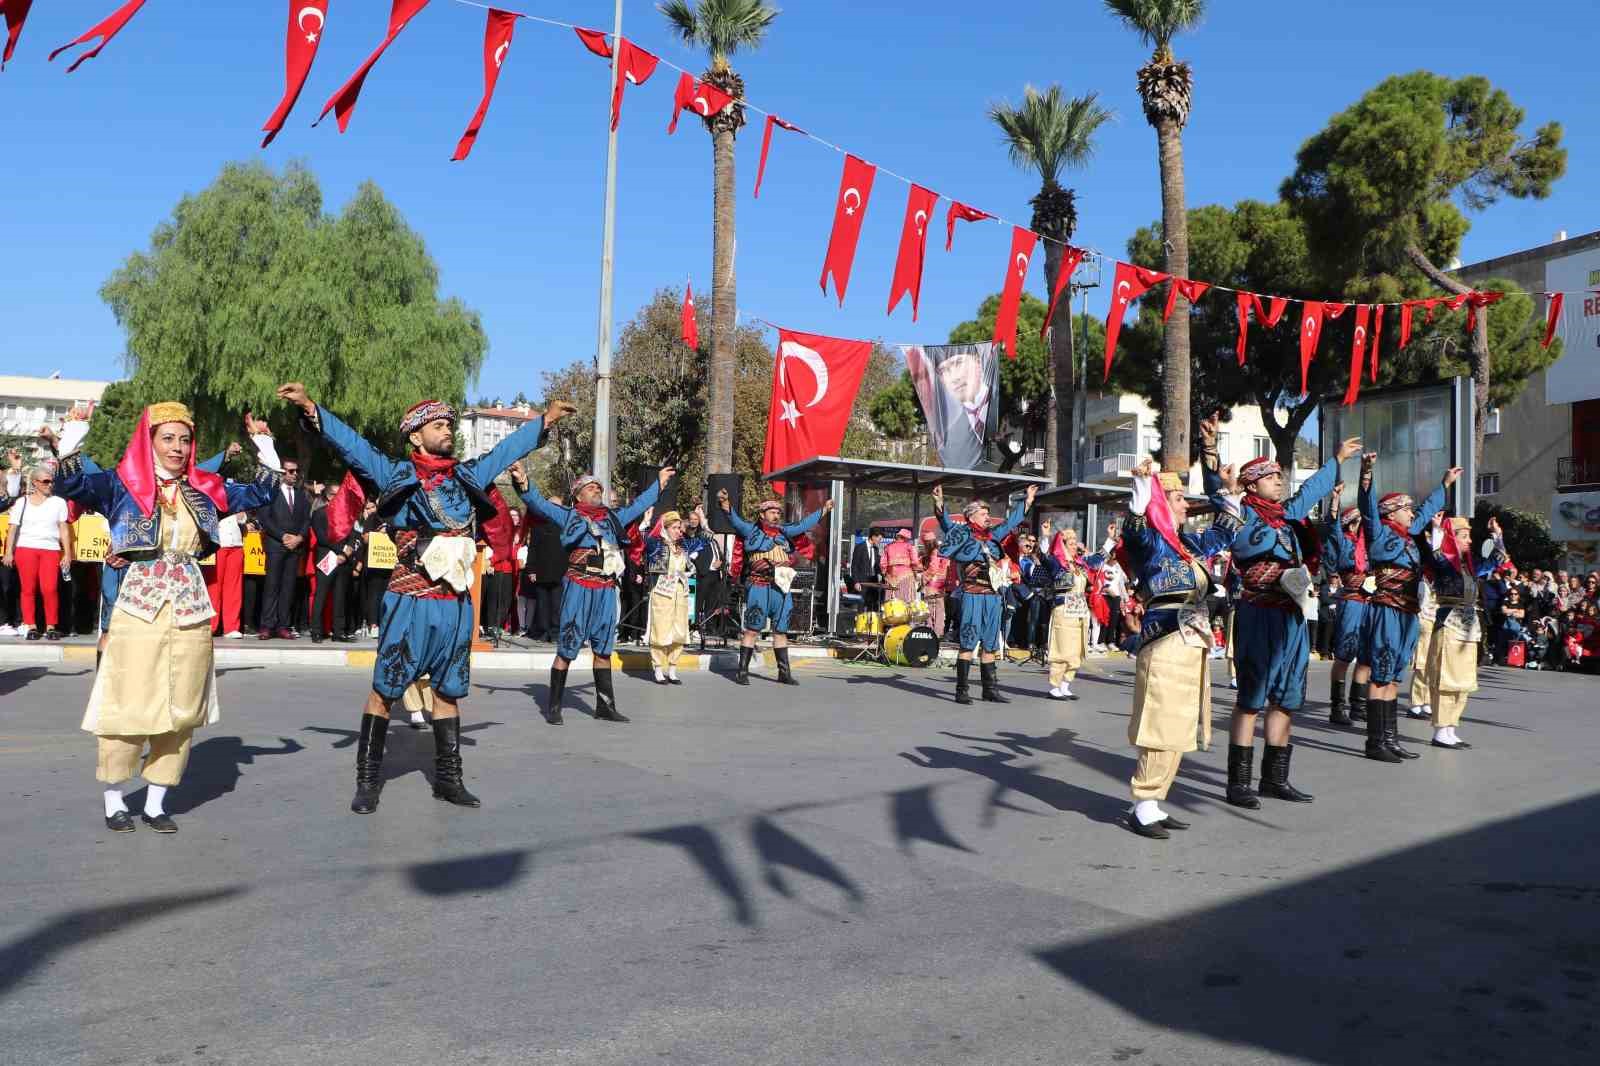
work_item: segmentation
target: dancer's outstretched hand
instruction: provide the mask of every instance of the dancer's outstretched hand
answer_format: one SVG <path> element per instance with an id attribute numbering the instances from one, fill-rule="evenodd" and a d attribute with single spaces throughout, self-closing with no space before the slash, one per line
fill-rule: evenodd
<path id="1" fill-rule="evenodd" d="M 298 382 L 289 382 L 281 385 L 275 392 L 279 399 L 296 406 L 309 415 L 314 413 L 316 405 L 310 398 L 304 385 Z"/>
<path id="2" fill-rule="evenodd" d="M 1341 463 L 1350 459 L 1361 453 L 1362 440 L 1358 436 L 1346 439 L 1342 442 L 1336 454 L 1338 459 Z"/>
<path id="3" fill-rule="evenodd" d="M 556 400 L 549 403 L 543 415 L 544 423 L 547 428 L 554 425 L 563 419 L 577 412 L 577 406 L 567 401 Z"/>

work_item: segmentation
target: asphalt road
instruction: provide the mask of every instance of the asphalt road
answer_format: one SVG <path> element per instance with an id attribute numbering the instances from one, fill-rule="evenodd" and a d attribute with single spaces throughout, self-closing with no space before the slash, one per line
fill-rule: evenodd
<path id="1" fill-rule="evenodd" d="M 1218 748 L 1186 759 L 1171 806 L 1194 827 L 1164 843 L 1140 839 L 1116 824 L 1127 806 L 1129 663 L 1119 659 L 1087 672 L 1075 704 L 1050 703 L 1036 667 L 1006 669 L 1009 706 L 957 708 L 948 674 L 841 666 L 803 670 L 799 689 L 701 674 L 670 690 L 629 677 L 618 685 L 631 726 L 604 725 L 573 711 L 560 729 L 544 725 L 517 675 L 483 675 L 467 705 L 466 779 L 486 805 L 467 812 L 430 798 L 431 735 L 395 730 L 381 810 L 369 818 L 347 813 L 363 676 L 353 671 L 227 670 L 222 723 L 200 733 L 187 780 L 168 800 L 182 832 L 112 836 L 103 829 L 92 739 L 76 730 L 91 677 L 77 665 L 0 670 L 0 1063 L 864 1063 L 1578 1063 L 1600 1058 L 1600 861 L 1595 774 L 1600 703 L 1595 678 L 1494 670 L 1461 727 L 1472 752 L 1428 750 L 1422 724 L 1403 725 L 1424 758 L 1398 767 L 1361 759 L 1359 736 L 1326 725 L 1324 668 L 1312 667 L 1313 710 L 1300 721 L 1293 777 L 1317 802 L 1240 811 L 1221 803 L 1229 690 L 1218 686 Z M 588 680 L 577 674 L 568 698 L 592 707 Z"/>

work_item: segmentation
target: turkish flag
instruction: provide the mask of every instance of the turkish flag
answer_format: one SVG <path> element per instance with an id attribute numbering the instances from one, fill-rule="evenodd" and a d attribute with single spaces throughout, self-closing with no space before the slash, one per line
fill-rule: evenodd
<path id="1" fill-rule="evenodd" d="M 1192 305 L 1198 302 L 1201 296 L 1211 287 L 1210 283 L 1178 278 L 1173 278 L 1170 286 L 1163 316 L 1163 322 L 1168 321 L 1173 312 L 1178 295 L 1183 295 Z"/>
<path id="2" fill-rule="evenodd" d="M 335 112 L 338 128 L 341 133 L 346 131 L 365 79 L 374 65 L 413 18 L 428 4 L 429 0 L 393 0 L 387 35 L 374 51 L 358 69 L 328 101 L 313 126 L 319 124 L 331 110 Z"/>
<path id="3" fill-rule="evenodd" d="M 451 160 L 458 161 L 466 159 L 474 146 L 492 99 L 502 65 L 511 45 L 517 14 L 497 9 L 490 9 L 487 16 L 484 51 L 485 91 L 480 103 L 456 148 Z"/>
<path id="4" fill-rule="evenodd" d="M 1376 383 L 1378 375 L 1382 329 L 1385 305 L 1379 303 L 1373 307 L 1373 317 L 1371 333 L 1371 341 L 1369 349 L 1370 381 Z"/>
<path id="5" fill-rule="evenodd" d="M 1355 308 L 1355 324 L 1353 334 L 1349 373 L 1349 382 L 1343 401 L 1343 406 L 1352 406 L 1359 395 L 1363 367 L 1367 354 L 1368 328 L 1369 316 L 1372 309 L 1370 305 L 1358 304 Z"/>
<path id="6" fill-rule="evenodd" d="M 1564 293 L 1556 292 L 1549 295 L 1549 303 L 1547 313 L 1547 327 L 1541 347 L 1545 349 L 1549 348 L 1556 334 L 1561 317 L 1564 300 Z"/>
<path id="7" fill-rule="evenodd" d="M 939 195 L 914 183 L 910 188 L 888 304 L 888 313 L 892 314 L 901 296 L 909 292 L 913 311 L 913 321 L 917 321 L 926 248 L 928 223 Z"/>
<path id="8" fill-rule="evenodd" d="M 1301 396 L 1308 392 L 1308 372 L 1315 355 L 1325 320 L 1337 319 L 1350 305 L 1329 302 L 1305 301 L 1300 326 L 1301 372 Z"/>
<path id="9" fill-rule="evenodd" d="M 289 0 L 286 39 L 286 89 L 279 104 L 262 128 L 267 133 L 260 147 L 265 148 L 275 139 L 296 103 L 309 73 L 323 36 L 328 4 L 328 0 Z"/>
<path id="10" fill-rule="evenodd" d="M 98 55 L 111 40 L 139 10 L 146 0 L 129 0 L 112 14 L 76 38 L 49 54 L 48 61 L 52 61 L 62 52 L 74 46 L 85 43 L 96 38 L 101 38 L 100 43 L 94 48 L 82 55 L 67 68 L 67 73 L 71 73 L 88 60 Z M 21 24 L 20 19 L 10 38 L 12 42 L 16 33 L 20 33 Z M 8 0 L 7 9 L 7 22 L 11 22 L 10 4 Z M 21 13 L 24 17 L 30 4 L 22 6 Z M 6 58 L 10 56 L 11 46 L 8 42 Z"/>
<path id="11" fill-rule="evenodd" d="M 1479 292 L 1475 291 L 1465 295 L 1465 302 L 1468 308 L 1467 329 L 1470 333 L 1475 330 L 1479 311 L 1500 300 L 1506 295 L 1502 292 Z"/>
<path id="12" fill-rule="evenodd" d="M 1054 291 L 1040 333 L 1041 340 L 1049 329 L 1053 316 L 1061 297 L 1068 289 L 1070 278 L 1085 256 L 1084 250 L 1069 245 L 1065 247 L 1058 269 L 1058 274 Z"/>
<path id="13" fill-rule="evenodd" d="M 950 251 L 953 244 L 953 233 L 956 221 L 967 221 L 972 222 L 995 218 L 991 214 L 958 202 L 952 201 L 947 213 L 946 222 L 947 236 L 946 251 Z"/>
<path id="14" fill-rule="evenodd" d="M 365 492 L 353 472 L 347 471 L 341 484 L 334 497 L 327 504 L 327 520 L 330 539 L 329 548 L 348 537 L 364 509 L 366 498 Z"/>
<path id="15" fill-rule="evenodd" d="M 1270 310 L 1263 305 L 1259 294 L 1239 291 L 1236 295 L 1236 303 L 1239 331 L 1237 346 L 1238 365 L 1242 367 L 1245 363 L 1249 323 L 1250 307 L 1254 307 L 1257 319 L 1267 328 L 1273 328 L 1281 321 L 1289 302 L 1288 298 L 1278 297 L 1269 297 Z"/>
<path id="16" fill-rule="evenodd" d="M 681 312 L 681 330 L 683 342 L 691 349 L 698 349 L 699 338 L 698 333 L 696 308 L 692 291 L 692 285 L 686 282 L 685 294 Z"/>
<path id="17" fill-rule="evenodd" d="M 0 56 L 0 70 L 12 58 L 16 45 L 32 4 L 34 0 L 0 0 L 0 13 L 4 14 L 8 31 L 4 49 Z"/>
<path id="18" fill-rule="evenodd" d="M 765 120 L 762 144 L 756 180 L 754 190 L 754 198 L 759 198 L 759 193 L 763 178 L 771 142 L 774 126 L 790 131 L 805 134 L 805 131 L 770 113 Z"/>
<path id="19" fill-rule="evenodd" d="M 658 57 L 640 48 L 624 36 L 617 54 L 618 76 L 612 93 L 610 130 L 616 130 L 620 119 L 620 110 L 625 84 L 643 85 L 654 72 L 659 61 Z M 586 48 L 599 57 L 608 59 L 612 58 L 612 49 L 606 33 L 597 30 L 575 27 L 575 31 Z"/>
<path id="20" fill-rule="evenodd" d="M 685 110 L 690 110 L 704 118 L 720 113 L 734 102 L 734 98 L 710 82 L 696 81 L 689 73 L 683 73 L 675 89 L 673 113 L 667 131 L 669 135 L 675 133 L 680 114 Z"/>
<path id="21" fill-rule="evenodd" d="M 857 244 L 876 172 L 876 167 L 851 155 L 846 155 L 833 224 L 820 282 L 822 290 L 826 295 L 829 274 L 833 276 L 835 288 L 841 308 L 844 301 Z"/>
<path id="22" fill-rule="evenodd" d="M 1113 286 L 1113 296 L 1106 323 L 1106 342 L 1104 364 L 1104 379 L 1108 380 L 1117 341 L 1125 314 L 1131 301 L 1142 296 L 1151 288 L 1169 278 L 1169 274 L 1118 261 L 1116 265 Z"/>
<path id="23" fill-rule="evenodd" d="M 836 455 L 842 443 L 859 388 L 873 349 L 869 342 L 832 338 L 780 329 L 762 472 L 768 474 L 819 455 Z"/>
<path id="24" fill-rule="evenodd" d="M 993 342 L 1004 347 L 1007 358 L 1017 359 L 1017 322 L 1022 289 L 1037 239 L 1036 234 L 1021 227 L 1013 227 L 1013 238 L 1007 262 L 1007 274 L 995 323 Z"/>

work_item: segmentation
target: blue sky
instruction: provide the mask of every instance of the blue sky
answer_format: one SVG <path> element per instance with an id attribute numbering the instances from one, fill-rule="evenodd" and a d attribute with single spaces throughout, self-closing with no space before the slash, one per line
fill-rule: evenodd
<path id="1" fill-rule="evenodd" d="M 538 393 L 539 372 L 594 353 L 605 140 L 606 70 L 567 30 L 521 21 L 485 129 L 469 162 L 447 160 L 481 93 L 482 10 L 433 0 L 372 72 L 347 135 L 309 122 L 384 33 L 390 0 L 335 0 L 317 65 L 283 135 L 263 153 L 258 130 L 282 93 L 284 0 L 208 4 L 152 0 L 102 54 L 69 76 L 44 56 L 116 8 L 116 0 L 49 0 L 35 4 L 14 60 L 0 78 L 0 145 L 4 145 L 0 365 L 8 372 L 120 377 L 124 338 L 96 291 L 127 254 L 142 246 L 182 193 L 202 188 L 229 159 L 305 160 L 321 179 L 329 208 L 341 207 L 361 180 L 374 178 L 424 238 L 441 267 L 442 289 L 482 312 L 492 347 L 475 395 Z M 1148 51 L 1090 0 L 994 4 L 790 1 L 761 52 L 735 58 L 753 102 L 928 187 L 1024 223 L 1038 182 L 1010 166 L 984 105 L 1057 80 L 1072 95 L 1096 89 L 1121 118 L 1103 131 L 1093 164 L 1068 176 L 1079 195 L 1082 243 L 1119 255 L 1130 233 L 1160 213 L 1153 133 L 1141 117 L 1132 77 Z M 1505 202 L 1476 218 L 1463 255 L 1470 262 L 1600 227 L 1592 196 L 1600 158 L 1600 120 L 1584 79 L 1597 37 L 1590 0 L 1521 5 L 1353 0 L 1333 6 L 1241 0 L 1214 4 L 1205 25 L 1176 45 L 1197 71 L 1195 111 L 1185 139 L 1189 205 L 1273 197 L 1301 142 L 1384 75 L 1417 69 L 1488 76 L 1528 112 L 1529 126 L 1553 118 L 1565 124 L 1570 171 L 1546 202 Z M 993 224 L 961 226 L 952 255 L 930 244 L 918 324 L 904 302 L 891 320 L 884 313 L 906 186 L 879 174 L 844 310 L 817 288 L 842 158 L 821 146 L 777 132 L 760 201 L 750 199 L 761 132 L 756 115 L 738 144 L 739 300 L 742 310 L 806 331 L 897 341 L 937 341 L 1001 283 L 1010 232 Z M 616 311 L 619 324 L 663 285 L 710 287 L 710 143 L 694 121 L 665 136 L 675 72 L 663 67 L 646 86 L 628 89 L 621 128 Z M 652 3 L 626 0 L 625 32 L 643 46 L 693 70 L 704 62 L 673 42 Z M 517 10 L 609 28 L 611 0 L 523 0 Z M 1028 283 L 1042 293 L 1042 269 Z"/>

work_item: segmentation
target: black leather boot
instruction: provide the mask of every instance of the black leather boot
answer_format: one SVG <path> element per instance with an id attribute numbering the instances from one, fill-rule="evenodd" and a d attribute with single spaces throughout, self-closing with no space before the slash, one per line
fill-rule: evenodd
<path id="1" fill-rule="evenodd" d="M 984 702 L 1001 703 L 1010 703 L 1009 699 L 1001 695 L 998 688 L 998 668 L 995 662 L 980 662 L 981 696 Z"/>
<path id="2" fill-rule="evenodd" d="M 963 659 L 958 659 L 956 665 L 956 674 L 957 680 L 955 701 L 962 705 L 969 705 L 973 703 L 970 693 L 970 682 L 971 660 Z"/>
<path id="3" fill-rule="evenodd" d="M 1385 746 L 1389 751 L 1403 760 L 1407 760 L 1419 758 L 1420 754 L 1409 751 L 1401 745 L 1398 730 L 1398 701 L 1392 698 L 1385 701 L 1384 730 L 1384 740 Z"/>
<path id="4" fill-rule="evenodd" d="M 1398 763 L 1402 761 L 1401 757 L 1389 751 L 1385 743 L 1386 715 L 1386 707 L 1384 701 L 1374 701 L 1367 707 L 1365 755 L 1368 759 L 1388 763 Z"/>
<path id="5" fill-rule="evenodd" d="M 781 684 L 795 686 L 799 684 L 793 676 L 790 663 L 788 647 L 774 648 L 774 654 L 778 669 L 778 679 Z"/>
<path id="6" fill-rule="evenodd" d="M 754 650 L 753 648 L 741 646 L 739 652 L 739 666 L 734 681 L 737 685 L 748 686 L 750 682 L 749 669 Z"/>
<path id="7" fill-rule="evenodd" d="M 383 785 L 382 764 L 390 718 L 367 713 L 362 717 L 356 755 L 356 770 L 357 788 L 350 809 L 356 813 L 369 814 L 376 811 Z"/>
<path id="8" fill-rule="evenodd" d="M 1367 720 L 1369 701 L 1368 696 L 1370 684 L 1366 683 L 1351 682 L 1349 705 L 1349 715 L 1352 722 L 1363 722 Z"/>
<path id="9" fill-rule="evenodd" d="M 1279 747 L 1268 744 L 1264 748 L 1262 776 L 1259 795 L 1292 802 L 1311 803 L 1315 797 L 1296 788 L 1287 781 L 1293 744 Z"/>
<path id="10" fill-rule="evenodd" d="M 1260 802 L 1251 784 L 1253 773 L 1253 745 L 1238 745 L 1230 744 L 1228 754 L 1228 781 L 1226 799 L 1229 804 L 1246 809 L 1259 809 Z"/>
<path id="11" fill-rule="evenodd" d="M 480 806 L 480 800 L 466 789 L 463 782 L 463 771 L 460 753 L 460 717 L 435 718 L 432 723 L 436 752 L 435 776 L 433 786 L 433 797 L 461 806 L 475 808 Z"/>
<path id="12" fill-rule="evenodd" d="M 596 707 L 594 715 L 595 720 L 621 723 L 630 722 L 629 718 L 623 715 L 617 710 L 613 687 L 612 668 L 594 670 L 594 679 L 596 698 Z"/>
<path id="13" fill-rule="evenodd" d="M 566 669 L 551 668 L 546 705 L 540 712 L 548 724 L 557 725 L 563 724 L 562 701 L 568 674 Z"/>
<path id="14" fill-rule="evenodd" d="M 1330 683 L 1330 724 L 1345 726 L 1351 724 L 1352 720 L 1346 709 L 1345 679 L 1337 676 L 1332 676 Z"/>

